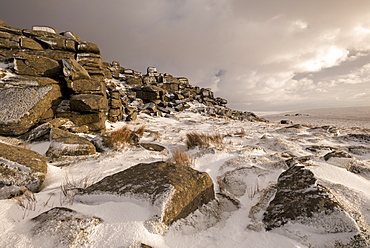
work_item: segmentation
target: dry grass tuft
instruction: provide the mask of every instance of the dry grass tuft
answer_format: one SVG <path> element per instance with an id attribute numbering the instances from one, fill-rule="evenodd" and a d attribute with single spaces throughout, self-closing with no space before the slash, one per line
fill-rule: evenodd
<path id="1" fill-rule="evenodd" d="M 20 196 L 14 197 L 13 199 L 17 201 L 20 207 L 24 210 L 22 218 L 23 219 L 28 215 L 30 211 L 35 211 L 36 207 L 36 199 L 34 193 L 33 193 L 27 189 L 23 189 L 22 191 L 22 195 Z"/>
<path id="2" fill-rule="evenodd" d="M 218 146 L 222 147 L 223 145 L 223 138 L 225 137 L 219 134 L 215 134 L 211 135 L 202 133 L 195 132 L 191 132 L 191 133 L 186 134 L 186 144 L 189 150 L 198 146 L 201 148 L 208 148 L 212 146 Z"/>
<path id="3" fill-rule="evenodd" d="M 60 188 L 62 193 L 61 196 L 60 200 L 60 204 L 63 205 L 67 204 L 68 205 L 72 205 L 74 201 L 75 196 L 80 189 L 85 189 L 96 181 L 97 181 L 97 177 L 93 174 L 89 172 L 86 176 L 78 180 L 77 180 L 72 177 L 71 179 L 66 173 L 64 181 L 61 185 Z"/>
<path id="4" fill-rule="evenodd" d="M 112 147 L 117 150 L 121 150 L 130 145 L 136 145 L 142 137 L 143 136 L 145 131 L 145 127 L 143 126 L 140 127 L 136 129 L 131 129 L 127 126 L 125 126 L 121 128 L 110 133 L 108 139 L 108 144 Z"/>
<path id="5" fill-rule="evenodd" d="M 177 164 L 184 166 L 194 167 L 194 161 L 193 157 L 186 152 L 181 151 L 178 149 L 177 149 L 173 152 L 172 156 L 173 154 L 172 160 Z"/>

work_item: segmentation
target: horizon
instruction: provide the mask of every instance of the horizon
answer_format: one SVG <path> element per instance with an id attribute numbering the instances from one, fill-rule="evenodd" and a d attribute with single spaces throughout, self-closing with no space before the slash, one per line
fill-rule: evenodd
<path id="1" fill-rule="evenodd" d="M 67 0 L 62 2 L 46 0 L 32 1 L 18 0 L 20 1 L 2 1 L 0 12 L 1 19 L 9 26 L 31 29 L 33 25 L 42 25 L 54 27 L 60 32 L 69 30 L 77 33 L 84 40 L 96 43 L 101 49 L 103 60 L 107 62 L 119 61 L 123 67 L 132 69 L 145 73 L 148 66 L 156 66 L 159 72 L 169 73 L 177 77 L 188 77 L 191 84 L 206 88 L 211 88 L 217 96 L 228 99 L 228 107 L 244 111 L 263 112 L 269 111 L 280 112 L 319 108 L 352 107 L 368 106 L 370 90 L 370 15 L 368 11 L 370 2 L 363 0 L 355 2 L 329 0 L 325 2 L 313 1 L 300 3 L 288 0 L 254 2 L 250 1 L 224 0 L 197 2 L 190 0 L 181 2 L 165 0 L 149 1 L 122 1 L 112 0 L 104 3 L 96 0 L 84 1 Z"/>

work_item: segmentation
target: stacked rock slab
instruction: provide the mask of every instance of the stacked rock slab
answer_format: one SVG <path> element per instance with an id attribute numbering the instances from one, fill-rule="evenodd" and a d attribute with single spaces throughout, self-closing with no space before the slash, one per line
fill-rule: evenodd
<path id="1" fill-rule="evenodd" d="M 108 84 L 110 107 L 108 117 L 111 122 L 123 120 L 129 121 L 136 118 L 132 118 L 139 112 L 150 114 L 156 116 L 161 116 L 175 112 L 180 112 L 190 107 L 188 103 L 196 101 L 205 105 L 205 107 L 201 107 L 196 110 L 200 113 L 213 116 L 224 117 L 243 120 L 261 120 L 257 116 L 250 112 L 244 112 L 232 110 L 226 106 L 227 100 L 219 97 L 215 97 L 211 89 L 207 88 L 193 87 L 186 77 L 175 77 L 167 73 L 158 73 L 157 67 L 148 67 L 146 76 L 133 70 L 127 69 L 120 66 L 119 62 L 115 61 L 110 64 L 104 62 L 104 71 Z M 117 98 L 120 97 L 121 101 Z"/>
<path id="2" fill-rule="evenodd" d="M 99 47 L 95 44 L 81 40 L 77 34 L 69 31 L 60 33 L 54 28 L 43 26 L 33 26 L 32 30 L 12 27 L 1 21 L 0 26 L 0 61 L 3 65 L 2 75 L 12 75 L 12 77 L 6 76 L 0 77 L 0 96 L 1 102 L 0 111 L 1 115 L 0 124 L 0 134 L 7 135 L 21 135 L 37 124 L 45 122 L 57 117 L 64 117 L 69 119 L 79 126 L 87 126 L 90 131 L 99 131 L 105 128 L 106 112 L 108 108 L 104 78 L 103 65 Z"/>

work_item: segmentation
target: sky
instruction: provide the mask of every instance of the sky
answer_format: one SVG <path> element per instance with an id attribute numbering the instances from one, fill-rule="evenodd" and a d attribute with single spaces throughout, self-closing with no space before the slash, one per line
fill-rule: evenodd
<path id="1" fill-rule="evenodd" d="M 54 27 L 60 31 L 75 31 L 82 39 L 99 45 L 105 62 L 119 61 L 121 66 L 146 73 L 147 66 L 156 66 L 159 72 L 168 73 L 177 77 L 186 76 L 191 84 L 213 89 L 215 95 L 228 99 L 230 108 L 249 111 L 286 111 L 316 108 L 370 106 L 370 0 L 273 0 L 93 0 L 0 0 L 0 18 L 10 26 L 31 29 L 33 25 L 44 25 Z"/>

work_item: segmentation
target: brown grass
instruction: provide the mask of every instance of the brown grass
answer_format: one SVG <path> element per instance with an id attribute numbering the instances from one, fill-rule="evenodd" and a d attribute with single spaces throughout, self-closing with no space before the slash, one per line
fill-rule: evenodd
<path id="1" fill-rule="evenodd" d="M 181 151 L 178 149 L 177 149 L 173 152 L 172 156 L 173 154 L 172 160 L 177 164 L 184 166 L 194 167 L 194 161 L 193 157 L 186 152 Z"/>
<path id="2" fill-rule="evenodd" d="M 195 132 L 191 132 L 191 133 L 186 134 L 186 144 L 189 150 L 198 146 L 201 148 L 208 148 L 212 146 L 218 146 L 222 147 L 223 145 L 223 138 L 225 137 L 219 134 L 215 134 L 211 135 L 202 133 Z"/>
<path id="3" fill-rule="evenodd" d="M 136 129 L 131 129 L 127 126 L 125 126 L 121 128 L 110 133 L 108 139 L 108 144 L 112 147 L 117 150 L 121 150 L 130 145 L 136 145 L 142 137 L 143 136 L 145 131 L 145 127 L 143 126 L 140 127 Z"/>
<path id="4" fill-rule="evenodd" d="M 36 199 L 34 193 L 33 193 L 27 189 L 23 189 L 22 192 L 23 194 L 20 196 L 15 197 L 12 199 L 16 200 L 20 207 L 24 210 L 22 218 L 23 219 L 28 215 L 30 211 L 35 211 L 36 207 Z"/>

